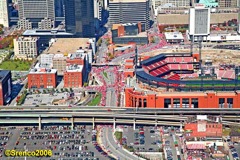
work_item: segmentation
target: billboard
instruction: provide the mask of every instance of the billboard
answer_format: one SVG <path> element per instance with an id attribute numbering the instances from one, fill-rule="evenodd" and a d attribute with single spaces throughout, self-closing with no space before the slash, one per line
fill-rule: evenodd
<path id="1" fill-rule="evenodd" d="M 190 35 L 199 36 L 206 36 L 210 34 L 210 9 L 208 8 L 190 8 L 190 12 L 189 17 L 190 15 L 189 24 L 189 33 Z"/>
<path id="2" fill-rule="evenodd" d="M 197 132 L 206 132 L 206 122 L 198 122 L 197 127 Z"/>

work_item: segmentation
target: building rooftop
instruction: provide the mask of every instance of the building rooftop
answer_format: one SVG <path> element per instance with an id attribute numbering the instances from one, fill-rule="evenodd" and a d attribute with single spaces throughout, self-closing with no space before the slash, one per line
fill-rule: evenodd
<path id="1" fill-rule="evenodd" d="M 40 38 L 38 37 L 25 37 L 21 36 L 15 39 L 18 41 L 36 41 Z"/>
<path id="2" fill-rule="evenodd" d="M 126 37 L 148 37 L 146 32 L 140 32 L 139 34 L 135 35 L 130 35 L 132 36 L 128 35 L 119 37 L 117 38 Z"/>
<path id="3" fill-rule="evenodd" d="M 55 69 L 45 68 L 45 65 L 42 66 L 41 64 L 38 64 L 34 67 L 36 68 L 31 69 L 29 73 L 30 74 L 44 74 L 42 73 L 48 74 L 52 74 L 57 72 L 57 70 Z"/>
<path id="4" fill-rule="evenodd" d="M 69 65 L 68 67 L 67 65 L 66 72 L 82 72 L 83 68 L 83 65 Z"/>
<path id="5" fill-rule="evenodd" d="M 62 59 L 60 60 L 65 59 L 68 57 L 66 55 L 62 54 L 54 54 L 53 60 L 59 60 Z"/>
<path id="6" fill-rule="evenodd" d="M 84 59 L 85 55 L 81 53 L 72 53 L 68 55 L 68 57 L 70 60 L 77 59 Z"/>
<path id="7" fill-rule="evenodd" d="M 110 0 L 109 3 L 130 3 L 141 2 L 145 2 L 148 0 Z"/>
<path id="8" fill-rule="evenodd" d="M 81 47 L 84 48 L 89 47 L 89 38 L 58 38 L 53 42 L 52 42 L 51 46 L 44 51 L 44 53 L 61 54 L 65 54 L 72 53 L 77 52 L 75 51 Z"/>
<path id="9" fill-rule="evenodd" d="M 218 6 L 218 2 L 215 1 L 217 0 L 200 0 L 199 3 L 199 4 L 203 4 L 207 7 L 217 7 Z"/>
<path id="10" fill-rule="evenodd" d="M 184 39 L 184 38 L 181 32 L 166 32 L 164 33 L 167 40 L 170 39 L 168 40 L 179 39 Z"/>
<path id="11" fill-rule="evenodd" d="M 55 35 L 59 36 L 57 35 L 61 36 L 59 35 L 66 36 L 71 36 L 74 34 L 68 33 L 67 33 L 63 30 L 26 30 L 23 34 L 23 36 L 51 36 Z"/>
<path id="12" fill-rule="evenodd" d="M 0 82 L 12 71 L 9 70 L 0 70 Z"/>

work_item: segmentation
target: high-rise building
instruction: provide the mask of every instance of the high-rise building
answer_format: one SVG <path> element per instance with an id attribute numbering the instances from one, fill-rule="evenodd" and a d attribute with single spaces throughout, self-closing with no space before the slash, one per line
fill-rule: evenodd
<path id="1" fill-rule="evenodd" d="M 39 23 L 41 27 L 41 29 L 52 29 L 50 28 L 54 27 L 55 15 L 55 9 L 54 0 L 18 0 L 19 10 L 19 21 L 21 21 L 25 19 L 30 21 L 31 23 L 32 21 L 32 28 L 39 28 Z M 53 22 L 51 26 L 49 28 L 49 20 Z M 21 26 L 18 27 L 25 29 L 24 26 L 19 25 Z M 42 22 L 45 21 L 47 22 Z M 47 28 L 42 28 L 45 27 Z M 46 24 L 48 25 L 45 25 Z"/>
<path id="2" fill-rule="evenodd" d="M 0 24 L 2 24 L 6 27 L 9 27 L 9 13 L 8 4 L 8 0 L 0 0 Z"/>
<path id="3" fill-rule="evenodd" d="M 237 6 L 238 3 L 236 2 L 239 0 L 218 0 L 219 6 L 219 7 L 224 8 L 238 7 Z"/>
<path id="4" fill-rule="evenodd" d="M 11 71 L 7 70 L 0 70 L 0 105 L 4 105 L 8 104 L 11 100 L 12 83 L 11 75 Z"/>
<path id="5" fill-rule="evenodd" d="M 65 0 L 64 3 L 65 9 L 64 7 L 65 13 L 65 24 L 66 32 L 73 33 L 75 36 L 80 37 L 95 37 L 95 33 L 94 16 L 94 0 Z"/>
<path id="6" fill-rule="evenodd" d="M 210 34 L 210 10 L 209 8 L 205 8 L 198 7 L 194 8 L 190 8 L 189 21 L 189 35 L 198 36 L 206 36 Z"/>
<path id="7" fill-rule="evenodd" d="M 133 23 L 137 23 L 141 22 L 142 26 L 142 31 L 146 30 L 150 28 L 149 14 L 150 11 L 149 0 L 113 0 L 109 1 L 109 17 L 110 27 L 114 24 L 120 24 Z"/>
<path id="8" fill-rule="evenodd" d="M 19 37 L 15 39 L 14 40 L 14 50 L 15 56 L 16 58 L 25 59 L 29 59 L 36 58 L 38 54 L 38 44 L 39 44 L 38 42 L 39 38 L 37 37 Z"/>
<path id="9" fill-rule="evenodd" d="M 177 7 L 189 7 L 190 5 L 190 0 L 153 0 L 153 5 L 154 3 L 155 7 L 162 6 L 168 4 L 172 4 L 172 6 Z"/>

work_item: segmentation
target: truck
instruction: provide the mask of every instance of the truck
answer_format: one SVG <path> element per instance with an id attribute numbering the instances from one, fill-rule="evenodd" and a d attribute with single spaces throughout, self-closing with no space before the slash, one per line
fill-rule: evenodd
<path id="1" fill-rule="evenodd" d="M 180 152 L 178 150 L 177 152 L 177 159 L 180 160 L 181 160 Z"/>

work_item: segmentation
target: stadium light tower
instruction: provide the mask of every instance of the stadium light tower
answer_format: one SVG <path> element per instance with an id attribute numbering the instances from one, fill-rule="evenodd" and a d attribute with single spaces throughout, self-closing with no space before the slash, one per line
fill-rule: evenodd
<path id="1" fill-rule="evenodd" d="M 136 44 L 135 49 L 135 69 L 139 68 L 138 67 L 138 49 Z"/>
<path id="2" fill-rule="evenodd" d="M 237 31 L 239 35 L 240 33 L 240 0 L 238 0 L 238 5 L 237 3 L 238 7 L 238 22 Z"/>
<path id="3" fill-rule="evenodd" d="M 199 55 L 200 67 L 201 69 L 202 60 L 201 56 L 202 42 L 205 36 L 205 39 L 210 33 L 210 10 L 209 8 L 205 8 L 205 6 L 201 4 L 200 5 L 196 5 L 196 3 L 194 8 L 190 8 L 189 15 L 189 35 L 191 38 L 191 55 L 193 52 L 193 45 L 196 39 L 199 43 Z"/>

